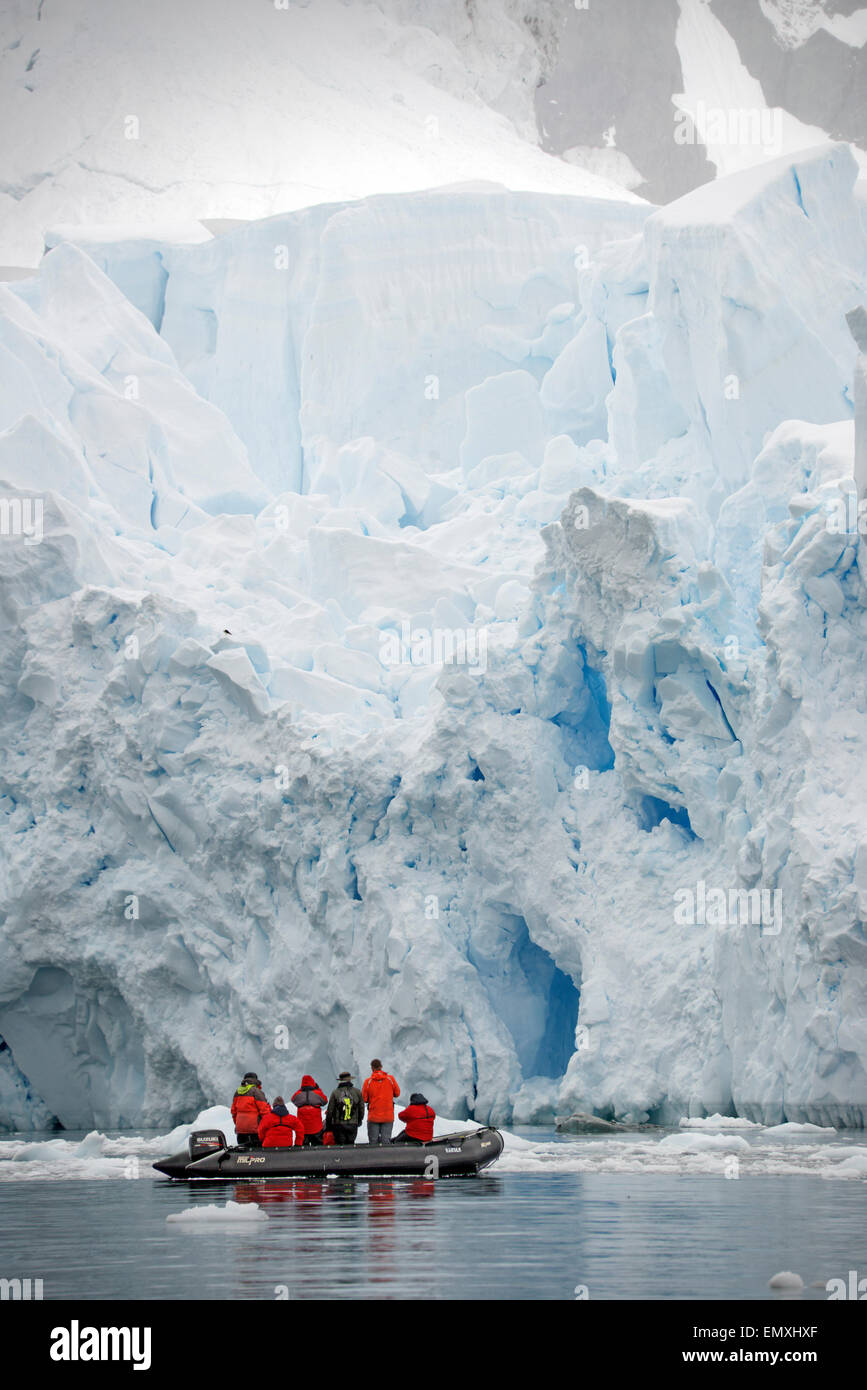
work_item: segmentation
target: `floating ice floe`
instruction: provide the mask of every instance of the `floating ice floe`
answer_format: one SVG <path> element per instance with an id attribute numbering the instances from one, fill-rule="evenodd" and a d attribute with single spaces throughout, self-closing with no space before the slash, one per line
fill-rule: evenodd
<path id="1" fill-rule="evenodd" d="M 838 1133 L 834 1126 L 820 1126 L 808 1123 L 787 1122 L 779 1125 L 767 1127 L 764 1131 L 765 1136 L 772 1136 L 784 1137 L 788 1135 L 811 1134 L 821 1134 L 832 1135 Z"/>
<path id="2" fill-rule="evenodd" d="M 179 1213 L 170 1214 L 166 1218 L 166 1223 L 200 1223 L 217 1224 L 229 1222 L 247 1222 L 268 1220 L 267 1212 L 256 1203 L 244 1203 L 228 1200 L 223 1207 L 218 1204 L 189 1208 Z"/>
<path id="3" fill-rule="evenodd" d="M 686 1117 L 679 1120 L 679 1126 L 685 1129 L 721 1131 L 722 1130 L 760 1130 L 764 1127 L 758 1122 L 751 1121 L 743 1117 L 715 1114 L 708 1117 Z"/>

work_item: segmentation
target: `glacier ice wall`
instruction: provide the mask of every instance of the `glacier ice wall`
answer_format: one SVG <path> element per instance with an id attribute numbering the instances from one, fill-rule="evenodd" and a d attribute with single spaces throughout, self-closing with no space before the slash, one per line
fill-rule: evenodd
<path id="1" fill-rule="evenodd" d="M 571 1106 L 634 1119 L 736 1109 L 752 1117 L 861 1124 L 867 1107 L 865 1060 L 863 555 L 852 511 L 854 347 L 844 315 L 865 297 L 867 250 L 850 151 L 835 145 L 703 189 L 664 209 L 469 189 L 380 198 L 267 220 L 198 247 L 57 244 L 34 279 L 2 288 L 0 620 L 2 640 L 0 1032 L 34 1101 L 26 1115 L 74 1125 L 164 1123 L 227 1093 L 239 1068 L 258 1066 L 274 1090 L 309 1069 L 322 1081 L 377 1054 L 447 1113 L 538 1120 Z M 714 890 L 735 905 L 723 921 L 705 909 Z M 768 902 L 762 922 L 730 915 Z"/>

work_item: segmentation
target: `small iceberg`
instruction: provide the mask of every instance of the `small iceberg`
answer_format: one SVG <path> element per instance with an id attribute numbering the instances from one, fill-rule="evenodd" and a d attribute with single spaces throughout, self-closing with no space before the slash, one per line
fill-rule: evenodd
<path id="1" fill-rule="evenodd" d="M 206 1206 L 189 1208 L 181 1212 L 166 1217 L 166 1223 L 175 1223 L 202 1222 L 215 1223 L 245 1221 L 263 1221 L 268 1219 L 267 1214 L 260 1206 L 252 1203 L 240 1203 L 228 1200 L 223 1208 L 218 1204 L 210 1204 Z"/>

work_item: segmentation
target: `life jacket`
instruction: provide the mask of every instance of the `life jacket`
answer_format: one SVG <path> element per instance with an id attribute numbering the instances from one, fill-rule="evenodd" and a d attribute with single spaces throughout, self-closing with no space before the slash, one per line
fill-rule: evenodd
<path id="1" fill-rule="evenodd" d="M 362 1090 L 362 1096 L 368 1107 L 367 1117 L 369 1122 L 386 1123 L 394 1120 L 394 1098 L 400 1094 L 400 1088 L 394 1077 L 380 1070 L 372 1073 L 365 1081 Z"/>

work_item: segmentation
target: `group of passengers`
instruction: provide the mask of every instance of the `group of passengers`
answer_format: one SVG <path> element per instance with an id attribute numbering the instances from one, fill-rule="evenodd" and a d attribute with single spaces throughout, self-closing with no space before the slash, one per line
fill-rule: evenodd
<path id="1" fill-rule="evenodd" d="M 384 1071 L 380 1058 L 370 1062 L 371 1071 L 359 1092 L 349 1071 L 339 1073 L 337 1085 L 328 1099 L 309 1073 L 302 1076 L 301 1085 L 290 1099 L 297 1113 L 293 1114 L 280 1094 L 269 1105 L 259 1077 L 253 1072 L 246 1073 L 232 1100 L 231 1111 L 239 1145 L 246 1148 L 263 1148 L 327 1145 L 353 1145 L 366 1111 L 368 1139 L 370 1144 L 425 1143 L 433 1139 L 435 1112 L 422 1093 L 412 1093 L 409 1104 L 397 1117 L 406 1127 L 392 1140 L 395 1098 L 401 1094 L 395 1077 Z"/>

